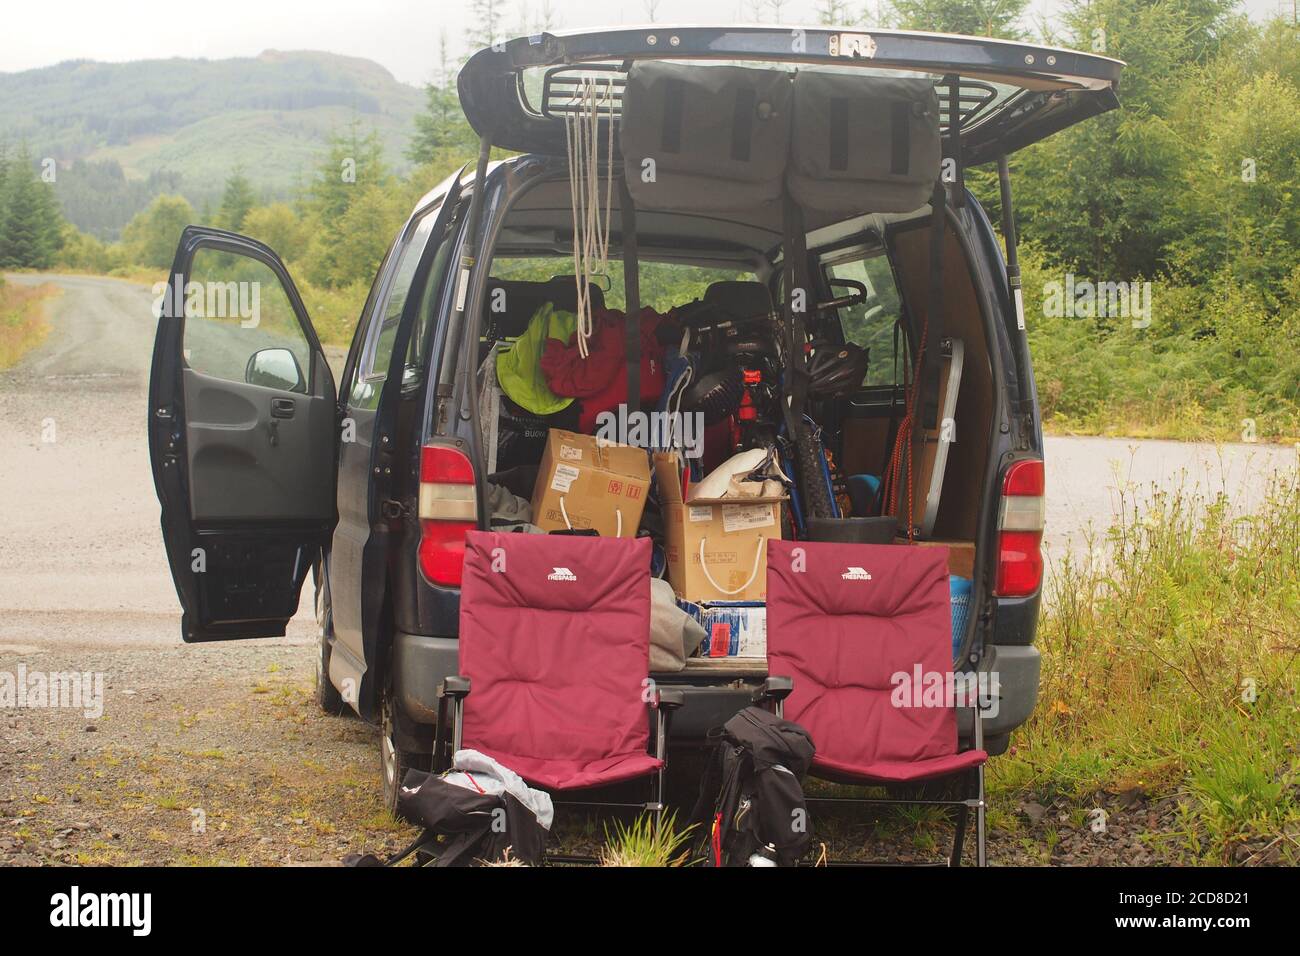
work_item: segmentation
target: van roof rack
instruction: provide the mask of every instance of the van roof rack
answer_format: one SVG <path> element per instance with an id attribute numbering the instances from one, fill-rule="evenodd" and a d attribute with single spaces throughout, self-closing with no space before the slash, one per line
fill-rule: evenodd
<path id="1" fill-rule="evenodd" d="M 780 64 L 862 69 L 864 75 L 930 74 L 941 87 L 941 125 L 947 133 L 956 121 L 964 164 L 976 165 L 1020 149 L 1074 123 L 1119 106 L 1116 92 L 1123 63 L 1105 56 L 995 39 L 900 31 L 856 31 L 819 27 L 651 26 L 590 31 L 545 33 L 500 43 L 474 54 L 459 75 L 459 93 L 464 111 L 474 130 L 501 148 L 553 155 L 565 154 L 564 118 L 574 109 L 575 96 L 587 76 L 609 83 L 611 96 L 599 108 L 601 122 L 618 122 L 627 70 L 635 60 L 656 59 L 771 65 Z M 956 81 L 956 104 L 949 84 Z"/>

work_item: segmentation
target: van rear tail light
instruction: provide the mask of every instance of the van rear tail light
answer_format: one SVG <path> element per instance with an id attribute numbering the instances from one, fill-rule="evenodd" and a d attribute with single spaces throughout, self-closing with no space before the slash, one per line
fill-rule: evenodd
<path id="1" fill-rule="evenodd" d="M 1014 463 L 1007 471 L 1004 479 L 999 518 L 998 568 L 995 592 L 998 596 L 1021 597 L 1034 594 L 1041 586 L 1043 574 L 1041 547 L 1045 518 L 1045 480 L 1043 462 L 1035 458 Z"/>
<path id="2" fill-rule="evenodd" d="M 477 507 L 474 470 L 469 458 L 459 449 L 445 445 L 429 445 L 421 448 L 419 499 L 419 515 L 421 531 L 419 550 L 419 566 L 428 581 L 443 586 L 457 586 L 461 585 L 466 532 L 477 528 Z"/>

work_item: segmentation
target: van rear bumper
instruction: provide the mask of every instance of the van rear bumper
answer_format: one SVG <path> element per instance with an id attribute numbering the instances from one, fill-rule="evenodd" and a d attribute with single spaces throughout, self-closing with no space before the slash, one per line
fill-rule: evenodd
<path id="1" fill-rule="evenodd" d="M 998 688 L 998 708 L 996 714 L 984 718 L 983 731 L 986 738 L 1004 736 L 1025 723 L 1032 712 L 1038 695 L 1041 663 L 1040 651 L 1031 645 L 990 644 L 985 646 L 978 670 L 996 676 L 996 681 L 989 684 Z M 964 737 L 969 731 L 969 710 L 959 711 L 959 728 Z"/>
<path id="2" fill-rule="evenodd" d="M 394 641 L 394 685 L 397 702 L 412 723 L 432 727 L 436 722 L 437 686 L 446 677 L 458 673 L 458 639 L 397 632 Z M 985 719 L 984 732 L 987 738 L 1008 734 L 1027 720 L 1037 699 L 1041 658 L 1036 647 L 1019 645 L 988 645 L 979 668 L 996 674 L 1000 697 L 997 715 Z M 683 742 L 702 741 L 710 728 L 719 726 L 749 703 L 751 687 L 733 682 L 721 686 L 696 683 L 672 683 L 661 679 L 660 684 L 682 690 L 686 703 L 674 716 L 671 728 L 672 739 Z M 963 711 L 961 735 L 969 735 L 969 711 Z"/>
<path id="3" fill-rule="evenodd" d="M 424 725 L 435 725 L 437 717 L 437 687 L 443 679 L 458 673 L 458 655 L 459 641 L 455 638 L 437 637 L 399 632 L 394 635 L 393 656 L 393 686 L 396 703 L 411 721 Z"/>

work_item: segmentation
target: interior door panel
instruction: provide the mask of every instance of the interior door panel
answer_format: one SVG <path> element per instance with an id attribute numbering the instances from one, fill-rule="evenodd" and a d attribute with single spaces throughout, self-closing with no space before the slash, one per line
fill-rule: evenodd
<path id="1" fill-rule="evenodd" d="M 320 480 L 322 470 L 332 468 L 332 461 L 312 450 L 331 447 L 335 412 L 334 402 L 323 395 L 290 395 L 278 389 L 221 380 L 187 368 L 182 372 L 187 413 L 186 432 L 189 461 L 191 514 L 194 521 L 312 520 L 330 512 L 333 483 Z"/>

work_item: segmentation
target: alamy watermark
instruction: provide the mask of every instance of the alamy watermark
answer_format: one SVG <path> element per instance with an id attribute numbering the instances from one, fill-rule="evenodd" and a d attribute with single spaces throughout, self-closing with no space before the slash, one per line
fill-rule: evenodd
<path id="1" fill-rule="evenodd" d="M 87 719 L 97 719 L 103 715 L 103 690 L 104 676 L 102 672 L 57 672 L 29 671 L 25 664 L 19 664 L 15 672 L 0 670 L 0 709 L 80 709 Z"/>
<path id="2" fill-rule="evenodd" d="M 256 328 L 260 323 L 260 282 L 215 282 L 182 281 L 183 277 L 176 273 L 170 282 L 158 282 L 152 288 L 154 299 L 152 308 L 155 318 L 160 318 L 163 314 L 178 315 L 178 306 L 183 305 L 185 317 L 217 319 L 239 318 L 241 328 Z"/>
<path id="3" fill-rule="evenodd" d="M 703 412 L 645 412 L 638 410 L 629 410 L 627 404 L 620 404 L 617 411 L 603 411 L 596 416 L 596 437 L 601 441 L 644 448 L 679 449 L 689 458 L 699 458 L 703 455 L 704 417 Z"/>
<path id="4" fill-rule="evenodd" d="M 150 936 L 151 924 L 152 894 L 147 892 L 82 892 L 78 885 L 72 885 L 67 892 L 55 893 L 50 898 L 50 926 L 57 928 L 93 927 L 98 928 L 128 928 L 135 937 Z"/>
<path id="5" fill-rule="evenodd" d="M 1134 281 L 1100 282 L 1078 278 L 1072 273 L 1067 273 L 1063 280 L 1051 280 L 1043 284 L 1043 312 L 1046 317 L 1087 318 L 1129 318 L 1134 329 L 1148 328 L 1151 323 L 1151 283 Z"/>
<path id="6" fill-rule="evenodd" d="M 893 687 L 890 698 L 891 705 L 898 708 L 977 708 L 983 717 L 997 717 L 1000 705 L 1000 677 L 995 671 L 927 671 L 917 662 L 911 672 L 899 671 L 891 675 L 890 682 Z"/>

